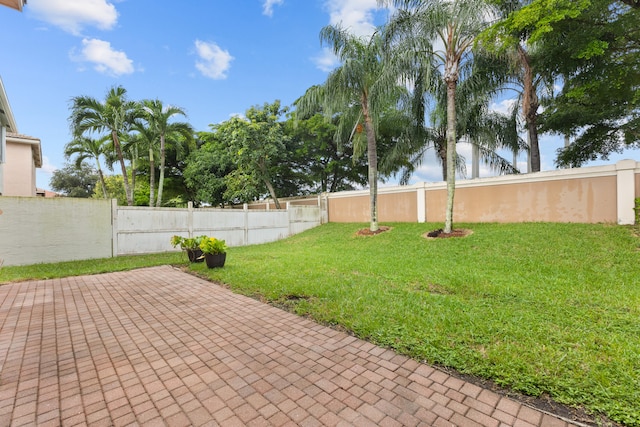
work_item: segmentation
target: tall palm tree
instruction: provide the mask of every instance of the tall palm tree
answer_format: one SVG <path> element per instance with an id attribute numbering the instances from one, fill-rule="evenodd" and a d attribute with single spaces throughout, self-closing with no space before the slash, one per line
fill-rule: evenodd
<path id="1" fill-rule="evenodd" d="M 98 139 L 94 139 L 86 137 L 79 137 L 70 142 L 65 145 L 64 152 L 65 157 L 68 159 L 75 154 L 76 158 L 75 163 L 77 168 L 79 168 L 85 159 L 94 159 L 99 176 L 103 193 L 103 198 L 108 198 L 103 171 L 101 165 L 100 158 L 105 152 L 105 144 L 106 138 Z"/>
<path id="2" fill-rule="evenodd" d="M 506 149 L 517 152 L 526 150 L 526 146 L 518 134 L 517 110 L 508 115 L 490 111 L 489 106 L 493 95 L 502 88 L 507 75 L 493 72 L 495 68 L 500 68 L 505 64 L 496 64 L 495 58 L 486 58 L 477 54 L 474 62 L 465 64 L 472 70 L 463 70 L 467 77 L 460 82 L 456 89 L 456 143 L 465 141 L 472 145 L 473 163 L 480 159 L 493 170 L 499 173 L 519 173 L 515 166 L 498 154 L 497 149 Z M 402 71 L 413 83 L 412 113 L 413 117 L 412 128 L 408 138 L 400 138 L 383 160 L 382 168 L 386 172 L 400 159 L 405 159 L 406 163 L 401 170 L 400 180 L 401 184 L 406 184 L 417 167 L 423 162 L 428 151 L 433 149 L 442 168 L 442 179 L 447 182 L 447 89 L 440 69 L 436 67 L 430 70 L 424 70 L 432 64 L 414 63 Z M 463 156 L 456 154 L 455 166 L 458 174 L 466 175 L 466 169 Z M 396 50 L 406 49 L 402 43 L 392 48 Z"/>
<path id="3" fill-rule="evenodd" d="M 103 103 L 94 98 L 86 96 L 79 96 L 72 98 L 71 115 L 69 119 L 71 124 L 71 131 L 75 138 L 80 138 L 86 134 L 108 132 L 110 136 L 118 161 L 121 167 L 128 206 L 133 206 L 133 195 L 128 178 L 122 147 L 120 140 L 122 136 L 128 133 L 135 120 L 140 117 L 141 113 L 138 103 L 126 99 L 126 89 L 120 86 L 110 88 Z"/>
<path id="4" fill-rule="evenodd" d="M 341 62 L 341 66 L 331 72 L 323 85 L 313 87 L 299 100 L 297 105 L 302 115 L 320 108 L 328 119 L 332 119 L 335 113 L 341 113 L 340 119 L 336 133 L 336 139 L 339 144 L 346 139 L 365 140 L 368 164 L 368 177 L 370 200 L 370 231 L 379 230 L 377 200 L 378 161 L 376 137 L 378 130 L 378 121 L 382 113 L 399 95 L 400 89 L 397 83 L 397 76 L 385 68 L 383 40 L 377 32 L 368 39 L 358 37 L 338 26 L 330 26 L 323 27 L 320 35 L 321 41 L 330 46 Z"/>
<path id="5" fill-rule="evenodd" d="M 185 111 L 179 107 L 171 106 L 164 106 L 162 102 L 157 100 L 143 100 L 143 109 L 145 113 L 145 119 L 148 123 L 150 129 L 158 135 L 160 144 L 160 173 L 158 185 L 158 191 L 156 207 L 160 207 L 162 203 L 162 199 L 165 173 L 166 147 L 168 141 L 178 145 L 184 139 L 188 140 L 193 138 L 194 130 L 188 123 L 182 122 L 169 122 L 173 117 L 180 115 L 186 117 Z"/>
<path id="6" fill-rule="evenodd" d="M 446 86 L 447 102 L 446 116 L 447 120 L 446 136 L 447 140 L 447 203 L 444 233 L 452 233 L 455 184 L 455 169 L 457 130 L 456 90 L 461 76 L 461 67 L 468 61 L 474 60 L 471 53 L 476 37 L 486 27 L 486 3 L 481 0 L 458 0 L 454 1 L 440 0 L 429 1 L 419 0 L 379 0 L 380 3 L 393 3 L 398 9 L 387 26 L 387 41 L 391 44 L 401 39 L 412 47 L 406 53 L 410 55 L 417 55 L 442 69 L 442 78 Z"/>
<path id="7" fill-rule="evenodd" d="M 529 147 L 530 165 L 531 172 L 539 172 L 541 168 L 541 163 L 539 145 L 538 126 L 540 101 L 539 93 L 545 89 L 550 93 L 552 84 L 549 77 L 539 72 L 536 62 L 537 49 L 535 44 L 529 43 L 529 34 L 525 31 L 517 31 L 511 29 L 509 24 L 513 14 L 530 4 L 532 0 L 513 0 L 494 3 L 496 12 L 501 18 L 490 27 L 484 30 L 479 39 L 482 48 L 505 59 L 508 66 L 505 70 L 509 73 L 512 83 L 516 85 L 519 93 L 518 98 L 526 127 Z"/>
<path id="8" fill-rule="evenodd" d="M 131 137 L 130 142 L 137 145 L 140 150 L 144 150 L 148 151 L 148 155 L 147 159 L 149 164 L 149 184 L 150 188 L 149 201 L 149 207 L 153 207 L 155 203 L 155 178 L 156 170 L 155 159 L 158 152 L 160 139 L 158 134 L 150 127 L 141 122 L 139 122 L 134 125 L 133 129 L 136 133 Z"/>

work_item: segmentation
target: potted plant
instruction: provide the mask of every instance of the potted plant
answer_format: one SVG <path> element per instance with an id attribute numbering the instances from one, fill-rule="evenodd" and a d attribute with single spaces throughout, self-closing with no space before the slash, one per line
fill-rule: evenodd
<path id="1" fill-rule="evenodd" d="M 213 237 L 207 237 L 202 239 L 199 246 L 203 253 L 204 258 L 208 268 L 223 267 L 226 259 L 226 252 L 227 248 L 226 243 L 224 240 L 217 239 Z"/>
<path id="2" fill-rule="evenodd" d="M 191 238 L 187 238 L 180 236 L 174 235 L 171 239 L 171 243 L 173 247 L 181 246 L 179 247 L 186 252 L 190 262 L 201 262 L 205 259 L 202 256 L 202 252 L 199 247 L 201 241 L 208 238 L 206 236 L 200 236 Z"/>

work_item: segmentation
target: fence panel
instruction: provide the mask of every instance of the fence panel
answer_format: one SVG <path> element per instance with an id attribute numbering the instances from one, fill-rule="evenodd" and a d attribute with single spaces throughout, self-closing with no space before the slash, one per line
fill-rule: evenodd
<path id="1" fill-rule="evenodd" d="M 305 214 L 294 214 L 296 225 L 290 226 L 289 212 L 285 210 L 239 210 L 206 208 L 194 210 L 191 206 L 187 209 L 130 207 L 117 207 L 117 219 L 115 227 L 116 253 L 120 255 L 163 252 L 173 250 L 170 244 L 170 237 L 176 234 L 185 237 L 206 235 L 225 240 L 229 246 L 240 246 L 275 241 L 320 224 L 321 213 L 319 207 L 290 207 L 294 211 L 305 210 Z"/>

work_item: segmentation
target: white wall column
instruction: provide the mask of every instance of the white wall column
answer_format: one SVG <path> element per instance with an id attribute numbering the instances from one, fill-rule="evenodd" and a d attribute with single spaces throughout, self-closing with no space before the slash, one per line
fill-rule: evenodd
<path id="1" fill-rule="evenodd" d="M 479 148 L 477 144 L 472 144 L 472 179 L 476 179 L 479 178 L 479 164 L 480 166 L 479 159 L 480 155 L 479 150 Z"/>
<path id="2" fill-rule="evenodd" d="M 627 159 L 616 163 L 617 179 L 617 210 L 618 224 L 623 225 L 633 225 L 635 222 L 635 214 L 634 210 L 635 198 L 635 170 L 637 166 L 636 161 Z"/>
<path id="3" fill-rule="evenodd" d="M 417 201 L 417 215 L 418 223 L 426 223 L 426 198 L 425 183 L 421 183 L 416 189 Z"/>

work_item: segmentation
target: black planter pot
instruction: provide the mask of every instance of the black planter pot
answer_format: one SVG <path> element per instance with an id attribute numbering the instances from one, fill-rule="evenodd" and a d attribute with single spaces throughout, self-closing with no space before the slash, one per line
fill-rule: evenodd
<path id="1" fill-rule="evenodd" d="M 204 258 L 202 257 L 203 253 L 201 249 L 197 248 L 199 249 L 186 249 L 187 254 L 190 262 L 203 262 Z"/>
<path id="2" fill-rule="evenodd" d="M 210 268 L 219 268 L 224 266 L 226 258 L 226 253 L 221 253 L 223 254 L 204 254 L 204 258 L 206 262 L 207 267 Z"/>

